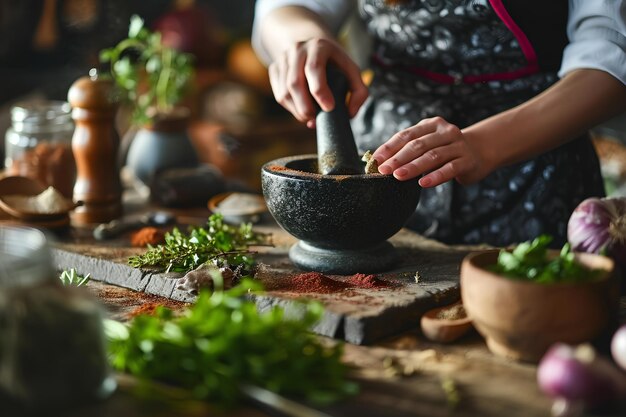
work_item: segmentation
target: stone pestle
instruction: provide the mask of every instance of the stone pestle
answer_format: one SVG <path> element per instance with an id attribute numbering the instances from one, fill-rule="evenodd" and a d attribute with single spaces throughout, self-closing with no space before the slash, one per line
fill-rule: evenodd
<path id="1" fill-rule="evenodd" d="M 333 95 L 335 103 L 334 109 L 327 113 L 320 109 L 316 117 L 316 130 L 319 174 L 327 175 L 340 175 L 363 174 L 364 170 L 358 154 L 351 127 L 350 120 L 346 104 L 346 97 L 348 90 L 348 80 L 340 70 L 333 66 L 327 66 L 327 81 Z"/>

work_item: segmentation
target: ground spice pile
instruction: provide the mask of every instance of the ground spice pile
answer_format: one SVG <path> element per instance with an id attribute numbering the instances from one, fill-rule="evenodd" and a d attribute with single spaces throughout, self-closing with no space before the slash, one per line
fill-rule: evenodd
<path id="1" fill-rule="evenodd" d="M 437 319 L 450 320 L 455 320 L 462 319 L 467 317 L 465 310 L 462 304 L 457 304 L 450 308 L 444 309 L 438 312 L 436 316 Z"/>
<path id="2" fill-rule="evenodd" d="M 340 291 L 349 287 L 349 284 L 340 281 L 334 280 L 319 272 L 307 272 L 295 276 L 290 279 L 288 284 L 288 290 L 290 291 L 306 293 L 320 293 L 327 294 Z"/>
<path id="3" fill-rule="evenodd" d="M 389 288 L 392 284 L 378 278 L 374 275 L 362 274 L 361 273 L 350 276 L 344 281 L 333 279 L 319 272 L 308 272 L 288 277 L 273 284 L 265 285 L 268 290 L 273 290 L 306 293 L 314 293 L 329 294 L 339 292 L 351 288 L 376 289 Z"/>
<path id="4" fill-rule="evenodd" d="M 145 247 L 148 245 L 156 245 L 164 242 L 164 233 L 158 229 L 154 227 L 143 227 L 131 235 L 131 245 L 134 247 Z"/>
<path id="5" fill-rule="evenodd" d="M 356 287 L 369 289 L 382 288 L 386 288 L 390 286 L 389 283 L 378 278 L 374 275 L 369 275 L 358 273 L 346 279 L 348 283 L 352 286 Z"/>
<path id="6" fill-rule="evenodd" d="M 146 303 L 139 306 L 134 309 L 130 312 L 129 312 L 127 317 L 132 318 L 139 315 L 154 315 L 158 307 L 163 306 L 163 304 L 159 303 L 152 302 L 150 303 Z"/>

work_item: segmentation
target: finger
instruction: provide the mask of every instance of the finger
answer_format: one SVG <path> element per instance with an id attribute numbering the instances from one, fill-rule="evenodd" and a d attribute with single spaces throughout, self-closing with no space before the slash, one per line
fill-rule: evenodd
<path id="1" fill-rule="evenodd" d="M 431 150 L 450 144 L 453 141 L 448 137 L 444 136 L 436 132 L 431 132 L 407 141 L 401 138 L 399 144 L 406 142 L 398 151 L 385 161 L 379 164 L 379 172 L 388 175 L 404 165 L 420 157 Z M 412 131 L 405 133 L 405 135 L 418 135 L 424 132 L 426 129 L 417 128 Z M 381 160 L 375 157 L 377 161 Z"/>
<path id="2" fill-rule="evenodd" d="M 391 158 L 403 148 L 408 143 L 425 135 L 432 133 L 436 131 L 436 126 L 424 120 L 414 125 L 396 133 L 386 142 L 382 145 L 373 153 L 373 157 L 378 161 L 379 166 Z"/>
<path id="3" fill-rule="evenodd" d="M 293 48 L 288 54 L 287 60 L 288 62 L 286 73 L 286 85 L 300 120 L 307 121 L 315 117 L 315 109 L 313 104 L 313 100 L 309 92 L 307 81 L 305 77 L 304 67 L 306 59 L 305 50 L 302 48 Z"/>
<path id="4" fill-rule="evenodd" d="M 279 64 L 278 62 L 274 62 L 268 67 L 268 72 L 271 88 L 275 99 L 281 106 L 286 99 L 288 92 L 285 84 L 281 82 Z"/>
<path id="5" fill-rule="evenodd" d="M 325 48 L 322 40 L 314 40 L 309 43 L 307 57 L 304 69 L 310 92 L 316 101 L 324 111 L 330 111 L 334 108 L 335 102 L 331 91 L 328 85 L 326 74 L 326 69 L 328 62 L 330 52 L 327 47 Z"/>
<path id="6" fill-rule="evenodd" d="M 348 80 L 350 94 L 347 105 L 348 110 L 350 117 L 354 117 L 363 103 L 364 103 L 370 93 L 362 80 L 360 68 L 346 55 L 341 54 L 335 57 L 332 57 L 333 61 L 346 76 Z"/>
<path id="7" fill-rule="evenodd" d="M 418 182 L 421 186 L 425 188 L 434 187 L 442 184 L 449 181 L 453 180 L 457 175 L 457 171 L 462 170 L 459 166 L 463 164 L 462 159 L 460 158 L 455 160 L 450 161 L 440 168 L 434 171 L 429 173 L 420 179 Z"/>
<path id="8" fill-rule="evenodd" d="M 434 186 L 452 179 L 462 173 L 465 157 L 461 146 L 457 142 L 452 144 L 439 147 L 429 150 L 421 156 L 394 170 L 393 173 L 394 177 L 399 180 L 406 180 L 415 178 L 424 173 L 428 173 L 420 181 L 420 185 L 427 186 Z M 453 169 L 456 171 L 449 171 Z"/>
<path id="9" fill-rule="evenodd" d="M 270 84 L 276 101 L 280 104 L 300 121 L 306 121 L 300 119 L 290 94 L 287 88 L 286 81 L 286 61 L 285 57 L 282 57 L 271 64 L 269 68 L 269 72 Z"/>

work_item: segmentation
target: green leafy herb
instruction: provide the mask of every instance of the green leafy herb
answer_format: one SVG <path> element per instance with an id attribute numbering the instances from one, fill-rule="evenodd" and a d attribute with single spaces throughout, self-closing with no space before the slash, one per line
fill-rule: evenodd
<path id="1" fill-rule="evenodd" d="M 287 319 L 283 308 L 278 306 L 260 313 L 254 302 L 244 298 L 251 291 L 261 291 L 258 283 L 245 279 L 240 285 L 227 291 L 201 292 L 194 305 L 177 317 L 167 308 L 159 308 L 154 316 L 142 315 L 135 317 L 128 327 L 116 322 L 105 322 L 105 330 L 110 341 L 109 346 L 113 368 L 128 372 L 142 378 L 160 380 L 187 388 L 197 397 L 211 400 L 223 405 L 235 405 L 241 398 L 240 386 L 256 385 L 284 395 L 300 397 L 318 404 L 330 403 L 356 391 L 356 385 L 346 379 L 349 368 L 341 362 L 342 345 L 326 346 L 308 330 L 319 319 L 323 311 L 319 302 L 302 303 L 298 319 Z"/>
<path id="2" fill-rule="evenodd" d="M 138 268 L 152 267 L 170 272 L 188 272 L 207 262 L 212 262 L 217 265 L 240 266 L 238 265 L 251 266 L 254 261 L 249 246 L 267 244 L 268 236 L 253 232 L 251 224 L 242 224 L 238 227 L 231 226 L 223 221 L 223 216 L 219 214 L 214 214 L 209 217 L 206 227 L 193 228 L 186 234 L 175 228 L 172 232 L 165 235 L 165 243 L 157 246 L 148 246 L 147 253 L 129 258 L 129 265 Z"/>
<path id="3" fill-rule="evenodd" d="M 542 235 L 532 241 L 524 242 L 516 246 L 513 251 L 501 250 L 499 254 L 497 264 L 492 267 L 492 271 L 512 278 L 525 279 L 540 283 L 577 282 L 595 279 L 598 275 L 599 271 L 587 269 L 577 261 L 568 242 L 564 245 L 557 257 L 549 256 L 549 246 L 553 238 L 547 235 Z"/>
<path id="4" fill-rule="evenodd" d="M 84 276 L 79 275 L 74 268 L 69 269 L 71 270 L 66 270 L 62 272 L 59 278 L 63 284 L 63 285 L 68 286 L 74 286 L 79 287 L 85 285 L 90 279 L 90 274 L 87 274 Z"/>
<path id="5" fill-rule="evenodd" d="M 112 75 L 116 83 L 125 94 L 127 100 L 132 103 L 134 107 L 133 120 L 138 124 L 143 124 L 149 120 L 149 111 L 153 111 L 157 114 L 168 113 L 176 104 L 180 102 L 189 90 L 194 74 L 191 55 L 183 53 L 162 44 L 161 34 L 157 32 L 153 33 L 144 26 L 144 21 L 139 17 L 135 15 L 131 19 L 127 38 L 121 41 L 114 47 L 102 50 L 99 55 L 102 63 L 110 63 Z"/>

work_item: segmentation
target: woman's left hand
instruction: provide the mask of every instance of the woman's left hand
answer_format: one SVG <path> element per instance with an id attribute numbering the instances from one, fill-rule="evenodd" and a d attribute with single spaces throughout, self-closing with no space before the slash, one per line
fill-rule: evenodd
<path id="1" fill-rule="evenodd" d="M 471 183 L 479 180 L 486 175 L 485 165 L 482 160 L 478 151 L 459 128 L 440 117 L 435 117 L 423 120 L 411 127 L 397 133 L 389 140 L 375 151 L 373 156 L 379 164 L 379 173 L 387 175 L 391 174 L 399 180 L 408 180 L 426 174 L 418 181 L 421 187 L 433 187 L 454 179 L 463 184 Z"/>

